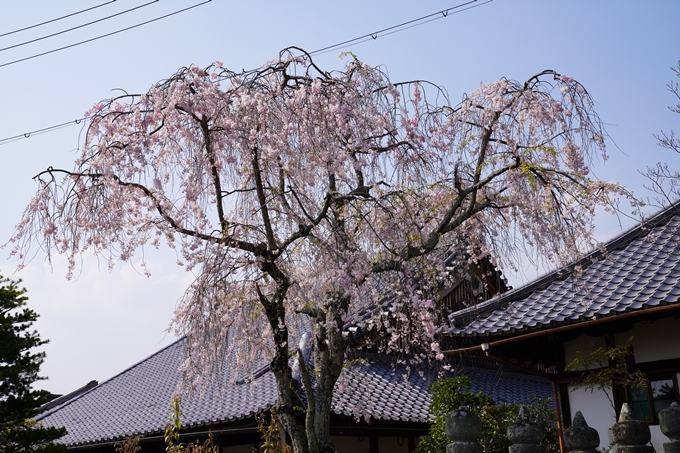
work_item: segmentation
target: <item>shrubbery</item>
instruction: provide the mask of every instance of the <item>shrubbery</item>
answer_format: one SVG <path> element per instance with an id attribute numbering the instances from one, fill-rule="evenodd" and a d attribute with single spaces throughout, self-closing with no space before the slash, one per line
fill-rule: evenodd
<path id="1" fill-rule="evenodd" d="M 471 388 L 471 380 L 466 376 L 461 375 L 454 378 L 442 379 L 431 386 L 432 400 L 430 411 L 434 416 L 430 429 L 429 434 L 421 438 L 417 448 L 418 453 L 442 453 L 446 451 L 446 446 L 450 441 L 445 433 L 445 422 L 448 415 L 461 406 L 467 406 L 480 416 L 483 428 L 482 436 L 479 440 L 483 447 L 485 453 L 507 453 L 508 448 L 511 444 L 506 435 L 508 425 L 515 421 L 520 408 L 519 404 L 503 404 L 499 405 L 489 396 L 481 392 L 472 393 Z M 527 407 L 537 423 L 541 425 L 547 434 L 543 443 L 547 448 L 547 453 L 559 452 L 558 436 L 555 415 L 551 400 L 536 398 Z"/>

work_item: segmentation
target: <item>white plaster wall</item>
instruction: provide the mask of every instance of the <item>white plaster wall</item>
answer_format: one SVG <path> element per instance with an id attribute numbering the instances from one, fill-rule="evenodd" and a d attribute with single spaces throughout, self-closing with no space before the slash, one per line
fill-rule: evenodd
<path id="1" fill-rule="evenodd" d="M 617 345 L 621 345 L 625 344 L 628 338 L 633 337 L 632 344 L 635 356 L 635 362 L 639 363 L 678 358 L 680 357 L 680 319 L 664 318 L 650 323 L 638 323 L 634 324 L 632 329 L 622 334 L 616 335 L 615 340 Z"/>
<path id="2" fill-rule="evenodd" d="M 595 390 L 592 392 L 582 389 L 575 389 L 575 385 L 569 385 L 569 403 L 572 420 L 577 411 L 581 411 L 588 425 L 598 431 L 600 438 L 600 447 L 608 447 L 611 442 L 609 430 L 615 422 L 615 411 L 605 393 L 605 390 L 611 399 L 612 395 L 609 389 L 603 390 Z"/>
<path id="3" fill-rule="evenodd" d="M 663 447 L 663 443 L 670 441 L 663 433 L 661 433 L 659 425 L 650 425 L 651 441 L 652 445 L 657 453 L 659 453 L 664 451 Z"/>
<path id="4" fill-rule="evenodd" d="M 576 357 L 586 357 L 598 348 L 602 348 L 606 346 L 605 340 L 603 336 L 593 337 L 583 333 L 574 340 L 563 343 L 565 358 L 565 364 L 569 365 Z M 590 368 L 599 368 L 596 365 Z M 606 363 L 601 365 L 602 366 L 606 366 Z"/>

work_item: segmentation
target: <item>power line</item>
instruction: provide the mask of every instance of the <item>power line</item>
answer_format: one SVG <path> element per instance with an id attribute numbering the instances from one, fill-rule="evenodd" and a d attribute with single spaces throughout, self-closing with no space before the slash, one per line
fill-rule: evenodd
<path id="1" fill-rule="evenodd" d="M 433 21 L 447 17 L 450 12 L 471 4 L 475 3 L 479 0 L 469 0 L 471 1 L 414 19 L 380 30 L 367 34 L 345 41 L 310 52 L 309 55 L 322 54 L 346 46 L 347 44 L 358 43 L 375 40 L 379 37 L 385 36 Z M 454 14 L 460 12 L 491 2 L 493 0 L 488 0 L 483 3 L 466 8 L 459 11 L 455 11 Z M 389 31 L 391 32 L 383 35 L 380 34 Z"/>
<path id="2" fill-rule="evenodd" d="M 348 44 L 356 44 L 376 39 L 380 37 L 386 36 L 437 20 L 448 16 L 451 11 L 455 14 L 492 2 L 494 0 L 487 0 L 482 3 L 471 5 L 479 0 L 472 0 L 465 3 L 452 7 L 393 26 L 349 40 L 309 52 L 310 55 L 326 53 L 335 50 Z M 44 128 L 2 139 L 0 139 L 0 146 L 9 143 L 56 130 L 78 124 L 88 120 L 91 117 L 86 117 Z M 204 2 L 185 9 L 190 9 L 208 2 L 212 0 L 208 0 Z M 170 15 L 180 13 L 184 9 L 170 14 Z M 123 29 L 110 34 L 113 34 L 127 30 Z M 126 29 L 132 28 L 145 24 L 143 23 Z M 166 16 L 162 16 L 152 21 L 158 20 Z M 84 42 L 88 42 L 100 38 L 95 38 Z M 0 65 L 0 67 L 15 63 Z M 36 56 L 26 58 L 26 59 L 35 58 Z M 74 47 L 78 43 L 68 47 Z"/>
<path id="3" fill-rule="evenodd" d="M 134 11 L 158 2 L 160 0 L 153 0 L 149 2 L 105 17 L 83 24 L 67 29 L 54 33 L 50 34 L 34 39 L 30 40 L 17 44 L 2 48 L 0 48 L 0 52 L 11 49 L 19 47 L 36 42 L 56 36 L 88 26 L 97 23 Z"/>
<path id="4" fill-rule="evenodd" d="M 172 16 L 186 11 L 203 5 L 212 1 L 213 0 L 206 0 L 202 2 L 186 8 L 181 9 L 165 15 L 127 27 L 89 39 L 51 50 L 5 63 L 0 65 L 0 68 L 36 58 L 42 56 L 50 54 L 77 46 L 94 41 L 120 33 Z"/>
<path id="5" fill-rule="evenodd" d="M 8 32 L 0 34 L 0 38 L 6 36 L 44 25 L 51 23 L 70 17 L 107 5 L 116 1 L 117 0 L 110 0 L 110 1 L 88 8 L 53 19 L 40 23 Z"/>
<path id="6" fill-rule="evenodd" d="M 55 125 L 10 137 L 5 138 L 0 140 L 0 145 L 7 144 L 16 141 L 29 138 L 36 135 L 39 135 L 74 125 L 81 124 L 90 119 L 90 117 L 86 117 Z"/>
<path id="7" fill-rule="evenodd" d="M 391 27 L 375 33 L 349 41 L 350 43 L 358 44 L 369 41 L 375 40 L 380 37 L 384 37 L 437 20 L 448 17 L 448 12 L 455 9 L 471 3 L 477 2 L 479 0 L 472 0 L 470 2 L 445 10 L 411 21 L 407 22 L 398 26 Z M 324 49 L 320 49 L 309 54 L 319 55 L 331 52 L 345 45 L 344 42 Z M 457 14 L 483 5 L 491 2 L 494 0 L 487 0 L 483 2 L 454 11 L 452 14 Z M 379 36 L 377 34 L 388 30 L 392 30 L 388 33 L 384 33 Z M 443 15 L 436 17 L 431 17 L 441 14 Z M 427 18 L 430 20 L 423 20 Z"/>

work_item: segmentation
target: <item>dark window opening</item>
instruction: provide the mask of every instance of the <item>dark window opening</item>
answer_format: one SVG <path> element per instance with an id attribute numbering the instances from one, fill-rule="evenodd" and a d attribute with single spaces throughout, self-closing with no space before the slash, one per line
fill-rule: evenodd
<path id="1" fill-rule="evenodd" d="M 634 414 L 636 419 L 646 421 L 654 424 L 658 424 L 658 412 L 670 406 L 673 402 L 678 401 L 678 387 L 675 375 L 665 376 L 651 377 L 647 379 L 645 385 L 634 387 L 627 387 L 625 393 L 626 399 Z"/>

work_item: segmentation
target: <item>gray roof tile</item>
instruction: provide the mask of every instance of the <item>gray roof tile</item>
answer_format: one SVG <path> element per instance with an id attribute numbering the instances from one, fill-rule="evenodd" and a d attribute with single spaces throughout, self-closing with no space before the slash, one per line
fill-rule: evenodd
<path id="1" fill-rule="evenodd" d="M 69 434 L 59 440 L 68 446 L 109 441 L 122 438 L 130 434 L 160 433 L 169 422 L 170 406 L 181 375 L 178 369 L 181 362 L 184 340 L 179 340 L 143 361 L 81 395 L 40 415 L 39 420 L 50 426 L 66 426 Z M 273 374 L 261 376 L 262 383 L 255 391 L 246 385 L 226 385 L 233 376 L 233 370 L 225 369 L 223 380 L 206 386 L 203 397 L 182 398 L 183 424 L 187 427 L 206 425 L 212 420 L 218 421 L 239 420 L 266 409 L 272 405 L 276 398 Z"/>
<path id="2" fill-rule="evenodd" d="M 452 314 L 450 318 L 452 325 L 451 333 L 455 335 L 485 335 L 516 332 L 542 327 L 582 321 L 596 317 L 601 318 L 628 311 L 679 303 L 680 296 L 680 218 L 680 204 L 667 209 L 648 221 L 635 227 L 586 257 L 580 262 L 549 274 L 526 286 L 512 290 L 498 297 Z M 478 318 L 477 313 L 487 313 L 484 317 Z M 582 268 L 581 272 L 575 273 L 574 268 Z"/>

